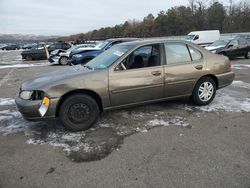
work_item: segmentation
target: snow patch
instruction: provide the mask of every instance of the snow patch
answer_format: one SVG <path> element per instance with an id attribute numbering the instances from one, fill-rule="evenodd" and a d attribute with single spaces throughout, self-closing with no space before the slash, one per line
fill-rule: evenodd
<path id="1" fill-rule="evenodd" d="M 0 98 L 0 106 L 10 105 L 14 105 L 15 104 L 15 100 L 11 98 Z"/>
<path id="2" fill-rule="evenodd" d="M 149 127 L 166 126 L 174 125 L 179 126 L 186 127 L 190 125 L 187 121 L 186 118 L 179 116 L 175 116 L 170 118 L 169 118 L 165 120 L 163 119 L 155 119 L 148 121 L 147 125 L 145 126 Z"/>
<path id="3" fill-rule="evenodd" d="M 207 105 L 208 106 L 196 107 L 196 108 L 206 112 L 216 112 L 220 111 L 229 112 L 250 112 L 250 94 L 249 96 L 250 88 L 250 84 L 242 81 L 233 81 L 232 85 L 220 90 L 218 90 L 214 100 L 211 104 Z"/>
<path id="4" fill-rule="evenodd" d="M 47 66 L 51 64 L 49 63 L 36 63 L 34 64 L 21 64 L 7 65 L 0 66 L 0 69 L 15 68 L 27 68 L 32 67 Z"/>
<path id="5" fill-rule="evenodd" d="M 240 70 L 241 69 L 250 69 L 250 65 L 248 64 L 235 64 L 237 65 L 232 65 L 232 68 Z"/>

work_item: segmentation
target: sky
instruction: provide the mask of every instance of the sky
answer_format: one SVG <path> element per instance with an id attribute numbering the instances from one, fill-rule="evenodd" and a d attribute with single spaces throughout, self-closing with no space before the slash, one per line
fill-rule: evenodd
<path id="1" fill-rule="evenodd" d="M 25 34 L 48 35 L 67 35 L 79 33 L 82 33 L 103 27 L 112 26 L 123 23 L 127 20 L 132 19 L 141 20 L 151 12 L 155 17 L 162 10 L 166 11 L 170 7 L 182 5 L 188 5 L 188 0 L 126 0 L 121 1 L 119 0 L 0 0 L 0 34 Z"/>

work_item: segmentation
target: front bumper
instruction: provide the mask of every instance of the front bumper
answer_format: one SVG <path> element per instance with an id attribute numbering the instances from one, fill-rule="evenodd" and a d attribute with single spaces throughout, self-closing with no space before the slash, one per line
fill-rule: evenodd
<path id="1" fill-rule="evenodd" d="M 53 55 L 49 57 L 48 61 L 51 63 L 58 62 L 59 60 L 59 56 L 55 55 Z"/>
<path id="2" fill-rule="evenodd" d="M 232 84 L 233 81 L 235 77 L 235 74 L 232 72 L 227 72 L 229 73 L 225 73 L 217 75 L 216 76 L 218 79 L 218 89 L 225 87 L 231 84 Z"/>
<path id="3" fill-rule="evenodd" d="M 42 101 L 43 100 L 25 100 L 18 97 L 15 100 L 17 107 L 20 112 L 25 119 L 31 121 L 37 121 L 51 119 L 56 117 L 56 108 L 59 100 L 58 98 L 50 99 L 50 104 L 48 109 L 44 116 L 41 116 L 39 112 L 39 109 L 41 105 Z"/>
<path id="4" fill-rule="evenodd" d="M 77 58 L 71 58 L 69 59 L 68 60 L 68 64 L 70 65 L 74 64 L 72 65 L 76 65 L 81 64 L 82 60 L 83 59 Z"/>

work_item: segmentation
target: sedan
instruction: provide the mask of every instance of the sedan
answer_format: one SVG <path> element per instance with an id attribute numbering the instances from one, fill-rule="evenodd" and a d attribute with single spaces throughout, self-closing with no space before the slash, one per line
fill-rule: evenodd
<path id="1" fill-rule="evenodd" d="M 89 62 L 85 66 L 79 65 L 65 68 L 65 69 L 32 79 L 26 82 L 21 86 L 19 95 L 16 99 L 16 103 L 19 110 L 25 119 L 33 121 L 38 120 L 53 119 L 57 118 L 66 128 L 72 131 L 78 131 L 88 129 L 95 124 L 102 112 L 108 110 L 168 100 L 183 97 L 190 97 L 195 105 L 207 105 L 213 101 L 217 90 L 231 84 L 235 76 L 231 69 L 231 64 L 227 57 L 214 54 L 195 44 L 185 41 L 174 41 L 155 39 L 153 40 L 144 40 L 118 44 L 109 49 Z"/>
<path id="2" fill-rule="evenodd" d="M 226 56 L 230 58 L 238 57 L 242 57 L 242 56 L 249 60 L 250 56 L 250 44 L 249 40 L 244 37 L 243 37 L 240 36 L 233 39 L 227 39 L 215 41 L 214 43 L 207 47 L 205 48 L 207 49 L 214 53 L 219 54 Z"/>

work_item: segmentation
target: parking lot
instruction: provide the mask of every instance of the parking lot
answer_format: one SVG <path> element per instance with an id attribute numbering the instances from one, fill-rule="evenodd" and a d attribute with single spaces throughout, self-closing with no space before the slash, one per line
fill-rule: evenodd
<path id="1" fill-rule="evenodd" d="M 242 58 L 232 60 L 232 66 L 236 76 L 235 80 L 232 85 L 218 91 L 214 100 L 211 105 L 199 107 L 192 105 L 188 99 L 182 99 L 104 113 L 95 126 L 88 131 L 74 133 L 67 131 L 57 122 L 29 122 L 25 121 L 15 107 L 14 99 L 19 90 L 22 82 L 37 75 L 43 74 L 68 67 L 53 65 L 45 61 L 35 61 L 29 62 L 21 60 L 20 51 L 0 51 L 0 58 L 0 173 L 0 187 L 193 187 L 250 187 L 250 75 L 250 61 Z"/>

